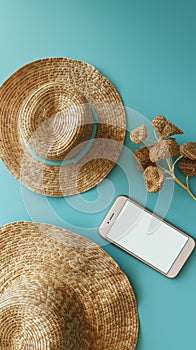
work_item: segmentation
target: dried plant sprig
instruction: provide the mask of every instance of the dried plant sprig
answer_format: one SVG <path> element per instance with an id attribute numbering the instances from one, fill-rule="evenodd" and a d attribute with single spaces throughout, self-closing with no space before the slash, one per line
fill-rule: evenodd
<path id="1" fill-rule="evenodd" d="M 189 176 L 196 176 L 196 142 L 188 142 L 180 146 L 177 143 L 175 138 L 168 137 L 177 134 L 183 134 L 182 130 L 168 120 L 164 116 L 158 115 L 153 119 L 152 124 L 154 130 L 155 140 L 150 140 L 152 143 L 141 147 L 137 150 L 134 151 L 134 156 L 138 165 L 137 167 L 139 171 L 143 172 L 144 181 L 148 192 L 153 193 L 158 192 L 162 187 L 163 182 L 167 180 L 173 180 L 180 186 L 196 201 L 196 197 L 192 192 L 189 185 Z M 175 167 L 177 164 L 179 168 L 186 177 L 185 184 L 175 175 Z M 134 131 L 144 129 L 144 124 L 134 130 L 132 130 L 134 136 Z M 165 167 L 158 163 L 160 160 L 164 160 L 166 164 Z M 130 134 L 132 142 L 138 143 L 139 138 L 134 139 Z M 173 163 L 172 158 L 177 156 L 178 154 L 179 156 Z M 163 177 L 165 173 L 167 177 Z"/>
<path id="2" fill-rule="evenodd" d="M 148 130 L 146 126 L 144 125 L 142 125 L 140 126 L 135 129 L 131 131 L 130 136 L 131 141 L 137 144 L 139 144 L 145 141 L 148 136 Z"/>

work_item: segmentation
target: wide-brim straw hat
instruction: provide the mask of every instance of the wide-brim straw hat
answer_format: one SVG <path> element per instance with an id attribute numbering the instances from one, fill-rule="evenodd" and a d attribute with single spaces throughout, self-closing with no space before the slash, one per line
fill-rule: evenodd
<path id="1" fill-rule="evenodd" d="M 19 222 L 2 226 L 0 232 L 0 350 L 7 350 L 116 350 L 130 350 L 135 349 L 138 335 L 138 317 L 134 292 L 127 278 L 113 259 L 94 243 L 78 235 L 52 225 L 26 222 Z"/>
<path id="2" fill-rule="evenodd" d="M 120 96 L 110 81 L 91 65 L 80 61 L 64 58 L 47 58 L 30 63 L 22 67 L 3 83 L 0 89 L 0 120 L 1 158 L 14 177 L 31 190 L 49 196 L 66 196 L 86 191 L 98 184 L 111 170 L 117 161 L 124 141 L 126 125 L 126 117 Z"/>

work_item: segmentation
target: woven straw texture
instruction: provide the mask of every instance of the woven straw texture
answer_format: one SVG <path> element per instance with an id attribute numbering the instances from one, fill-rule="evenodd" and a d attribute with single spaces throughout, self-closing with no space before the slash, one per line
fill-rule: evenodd
<path id="1" fill-rule="evenodd" d="M 180 154 L 186 158 L 190 159 L 191 160 L 196 161 L 196 142 L 189 142 L 182 144 L 180 147 Z"/>
<path id="2" fill-rule="evenodd" d="M 50 58 L 33 62 L 23 67 L 13 74 L 0 88 L 0 122 L 1 158 L 14 177 L 33 191 L 50 196 L 64 196 L 83 192 L 97 185 L 111 170 L 117 161 L 124 141 L 126 125 L 125 113 L 120 96 L 112 84 L 92 66 L 84 62 L 63 58 Z M 83 156 L 78 160 L 59 166 L 42 161 L 39 157 L 54 161 L 65 160 L 75 157 L 87 146 L 92 133 L 94 123 L 96 126 L 96 132 L 91 146 Z M 94 121 L 94 113 L 96 114 L 98 121 Z"/>
<path id="3" fill-rule="evenodd" d="M 117 264 L 100 248 L 95 244 L 80 236 L 59 228 L 50 225 L 26 222 L 6 224 L 0 231 L 0 248 L 1 252 L 0 259 L 0 350 L 7 350 L 116 350 L 128 350 L 135 349 L 138 332 L 138 320 L 135 296 L 127 278 L 122 272 Z"/>

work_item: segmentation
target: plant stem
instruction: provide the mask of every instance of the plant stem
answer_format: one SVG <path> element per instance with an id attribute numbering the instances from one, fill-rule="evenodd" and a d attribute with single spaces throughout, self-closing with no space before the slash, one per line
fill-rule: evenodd
<path id="1" fill-rule="evenodd" d="M 172 177 L 166 177 L 165 180 L 172 180 L 174 181 L 186 191 L 188 192 L 191 197 L 195 200 L 196 200 L 196 197 L 192 192 L 189 187 L 188 178 L 188 176 L 186 176 L 186 185 L 179 180 L 176 176 L 174 172 L 174 167 L 177 162 L 181 157 L 181 155 L 171 166 L 171 161 L 170 159 L 166 159 L 167 164 L 168 166 L 168 170 L 163 167 L 162 168 L 159 164 L 159 168 L 165 173 L 171 176 Z"/>
<path id="2" fill-rule="evenodd" d="M 193 199 L 196 200 L 196 197 L 192 192 L 189 187 L 188 178 L 188 176 L 186 176 L 186 185 L 185 185 L 176 177 L 174 172 L 174 168 L 176 164 L 182 157 L 182 155 L 180 155 L 171 166 L 172 174 L 171 174 L 175 182 L 185 190 L 186 190 Z"/>
<path id="3" fill-rule="evenodd" d="M 187 175 L 186 178 L 186 184 L 188 189 L 189 187 L 189 183 L 188 180 L 189 182 L 189 177 Z"/>
<path id="4" fill-rule="evenodd" d="M 173 170 L 171 164 L 170 158 L 167 158 L 166 161 L 169 169 L 172 174 Z"/>
<path id="5" fill-rule="evenodd" d="M 159 141 L 159 137 L 158 139 L 155 129 L 154 131 L 154 135 L 157 142 Z"/>
<path id="6" fill-rule="evenodd" d="M 154 143 L 157 143 L 157 140 L 150 139 L 146 139 L 146 141 Z"/>
<path id="7" fill-rule="evenodd" d="M 172 176 L 174 181 L 185 190 L 186 190 L 193 199 L 196 200 L 196 196 L 191 192 L 190 188 L 186 186 L 176 177 L 174 173 L 173 174 Z"/>
<path id="8" fill-rule="evenodd" d="M 168 174 L 171 175 L 172 175 L 171 171 L 170 171 L 159 165 L 158 166 L 163 172 Z"/>
<path id="9" fill-rule="evenodd" d="M 173 171 L 176 164 L 183 156 L 181 154 L 174 162 L 172 165 L 172 169 Z"/>

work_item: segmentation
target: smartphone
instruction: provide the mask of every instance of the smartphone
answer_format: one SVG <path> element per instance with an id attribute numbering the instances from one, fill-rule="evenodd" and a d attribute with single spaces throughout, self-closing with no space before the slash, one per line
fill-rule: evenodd
<path id="1" fill-rule="evenodd" d="M 119 196 L 114 203 L 101 224 L 99 228 L 99 232 L 101 236 L 146 264 L 167 277 L 172 278 L 176 277 L 192 252 L 195 247 L 195 241 L 194 239 L 156 215 L 129 198 L 125 196 Z"/>

